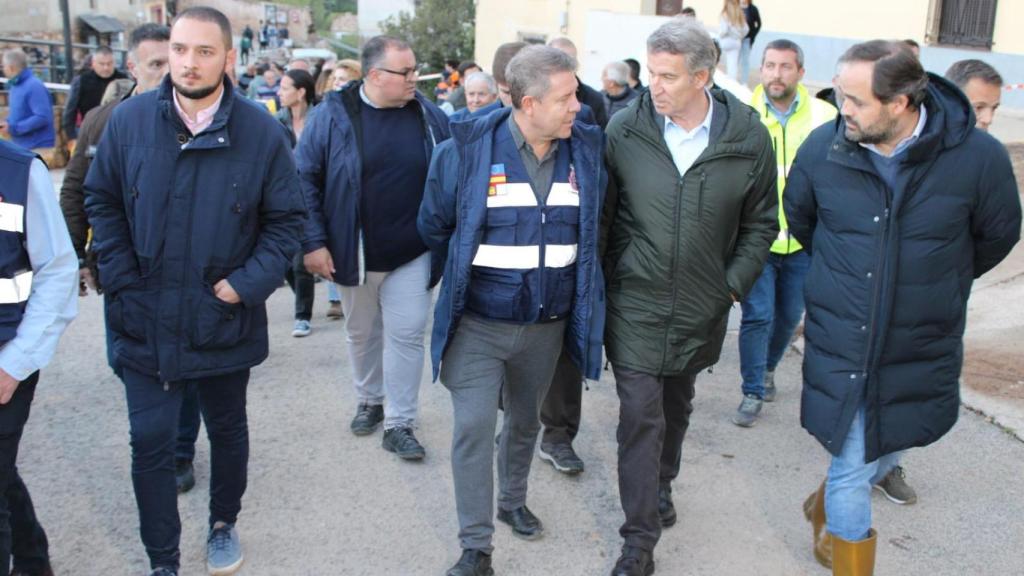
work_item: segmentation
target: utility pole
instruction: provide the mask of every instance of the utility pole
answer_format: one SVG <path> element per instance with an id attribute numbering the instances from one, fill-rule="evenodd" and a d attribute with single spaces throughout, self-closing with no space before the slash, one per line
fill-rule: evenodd
<path id="1" fill-rule="evenodd" d="M 72 82 L 74 67 L 72 49 L 72 43 L 69 4 L 68 0 L 59 0 L 62 13 L 63 27 L 63 32 L 65 59 L 65 64 L 64 81 L 68 83 Z"/>

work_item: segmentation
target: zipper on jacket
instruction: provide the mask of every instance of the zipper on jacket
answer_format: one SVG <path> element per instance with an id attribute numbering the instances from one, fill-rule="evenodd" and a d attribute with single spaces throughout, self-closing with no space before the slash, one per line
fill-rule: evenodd
<path id="1" fill-rule="evenodd" d="M 701 174 L 699 187 L 698 194 L 698 219 L 697 226 L 700 226 L 700 221 L 703 216 L 703 204 L 705 188 L 706 179 L 707 179 L 705 171 L 702 171 Z"/>
<path id="2" fill-rule="evenodd" d="M 661 365 L 659 369 L 659 373 L 663 372 L 667 359 L 667 355 L 670 348 L 670 339 L 671 319 L 675 317 L 676 302 L 677 298 L 676 291 L 676 276 L 675 272 L 678 249 L 680 226 L 678 225 L 679 221 L 679 214 L 683 190 L 684 190 L 684 174 L 677 177 L 677 184 L 674 214 L 673 239 L 672 251 L 670 261 L 669 274 L 671 298 L 672 297 L 669 315 L 669 322 L 666 323 Z"/>
<path id="3" fill-rule="evenodd" d="M 538 320 L 542 322 L 546 320 L 544 307 L 546 282 L 547 278 L 545 262 L 546 243 L 544 233 L 546 221 L 546 198 L 539 201 L 541 216 L 540 229 L 539 248 L 538 285 L 539 301 Z"/>

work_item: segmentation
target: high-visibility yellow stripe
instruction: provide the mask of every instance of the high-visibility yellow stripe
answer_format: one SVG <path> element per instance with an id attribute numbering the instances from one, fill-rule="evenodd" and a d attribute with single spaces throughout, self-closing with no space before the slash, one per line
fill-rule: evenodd
<path id="1" fill-rule="evenodd" d="M 0 279 L 0 304 L 14 304 L 23 302 L 28 300 L 32 285 L 33 271 L 26 271 L 16 275 L 14 278 L 6 278 Z"/>

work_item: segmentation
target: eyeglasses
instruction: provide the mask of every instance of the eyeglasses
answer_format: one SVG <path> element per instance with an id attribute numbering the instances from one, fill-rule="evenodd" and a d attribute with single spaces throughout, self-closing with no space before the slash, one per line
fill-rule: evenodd
<path id="1" fill-rule="evenodd" d="M 410 69 L 401 71 L 392 70 L 385 68 L 379 67 L 375 69 L 385 72 L 396 75 L 401 76 L 408 80 L 412 80 L 418 77 L 419 73 L 419 70 L 415 68 Z"/>

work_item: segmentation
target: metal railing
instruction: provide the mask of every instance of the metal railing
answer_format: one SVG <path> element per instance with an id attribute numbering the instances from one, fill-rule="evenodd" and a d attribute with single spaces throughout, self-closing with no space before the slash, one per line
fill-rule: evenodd
<path id="1" fill-rule="evenodd" d="M 48 56 L 44 57 L 48 63 L 30 63 L 29 67 L 34 70 L 41 70 L 46 72 L 44 77 L 51 80 L 57 80 L 63 82 L 70 82 L 71 78 L 65 78 L 65 66 L 62 53 L 65 46 L 63 42 L 28 38 L 0 37 L 0 44 L 7 44 L 19 46 L 39 46 L 48 48 Z M 109 47 L 115 54 L 115 65 L 124 69 L 127 49 L 118 47 Z M 100 46 L 93 44 L 72 43 L 70 47 L 92 51 Z M 54 63 L 61 60 L 60 64 Z"/>

